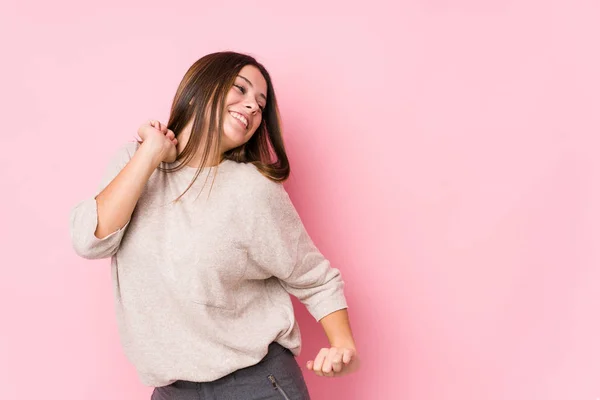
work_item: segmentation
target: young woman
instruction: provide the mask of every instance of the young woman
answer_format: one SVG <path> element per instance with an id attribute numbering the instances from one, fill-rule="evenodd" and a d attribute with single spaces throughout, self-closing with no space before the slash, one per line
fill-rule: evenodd
<path id="1" fill-rule="evenodd" d="M 349 323 L 341 273 L 328 262 L 311 241 L 282 183 L 291 173 L 283 142 L 275 93 L 268 71 L 251 56 L 232 52 L 218 52 L 203 57 L 188 69 L 175 95 L 167 126 L 153 120 L 138 128 L 139 139 L 122 147 L 112 159 L 96 195 L 79 203 L 71 212 L 71 235 L 75 252 L 86 259 L 111 257 L 117 321 L 125 354 L 135 367 L 143 384 L 155 387 L 152 400 L 182 399 L 309 399 L 308 391 L 296 359 L 302 343 L 289 294 L 296 296 L 323 327 L 332 347 L 323 348 L 306 367 L 321 376 L 339 376 L 358 370 L 359 362 Z"/>

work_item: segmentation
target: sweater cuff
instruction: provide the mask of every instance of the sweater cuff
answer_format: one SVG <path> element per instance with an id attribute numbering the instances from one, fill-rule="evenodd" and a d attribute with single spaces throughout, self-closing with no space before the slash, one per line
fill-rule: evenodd
<path id="1" fill-rule="evenodd" d="M 124 233 L 130 222 L 130 220 L 122 227 L 101 239 L 95 236 L 95 232 L 98 224 L 97 203 L 95 197 L 85 200 L 76 207 L 72 214 L 72 232 L 71 230 L 73 244 L 77 254 L 85 258 L 102 258 L 110 256 L 114 253 L 118 246 Z"/>
<path id="2" fill-rule="evenodd" d="M 343 292 L 337 294 L 329 297 L 319 303 L 318 303 L 309 307 L 308 310 L 318 323 L 322 318 L 334 312 L 339 310 L 348 308 L 347 302 Z"/>
<path id="3" fill-rule="evenodd" d="M 131 220 L 130 218 L 125 224 L 125 225 L 113 232 L 101 239 L 95 236 L 95 232 L 97 228 L 98 224 L 98 211 L 97 202 L 94 196 L 91 200 L 91 204 L 93 208 L 93 214 L 95 218 L 94 221 L 91 237 L 92 245 L 98 244 L 109 241 L 115 236 L 117 236 L 122 233 L 128 226 Z"/>

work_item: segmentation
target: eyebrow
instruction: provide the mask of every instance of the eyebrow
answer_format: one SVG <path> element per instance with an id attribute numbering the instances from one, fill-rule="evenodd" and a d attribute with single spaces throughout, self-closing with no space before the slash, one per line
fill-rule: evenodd
<path id="1" fill-rule="evenodd" d="M 245 77 L 241 75 L 239 75 L 237 76 L 243 79 L 252 87 L 254 87 L 251 81 Z M 266 97 L 263 93 L 259 93 L 259 97 L 262 97 L 265 101 L 266 103 L 267 99 Z"/>

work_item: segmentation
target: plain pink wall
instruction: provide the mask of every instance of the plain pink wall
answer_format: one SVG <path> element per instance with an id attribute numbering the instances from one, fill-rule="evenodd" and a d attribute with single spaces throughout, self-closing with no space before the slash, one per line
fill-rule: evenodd
<path id="1" fill-rule="evenodd" d="M 69 245 L 68 212 L 75 203 L 93 192 L 110 155 L 148 118 L 167 119 L 170 103 L 182 75 L 196 59 L 209 52 L 228 49 L 252 53 L 270 69 L 278 93 L 293 172 L 287 188 L 316 244 L 344 274 L 353 325 L 364 367 L 356 376 L 332 380 L 306 375 L 314 399 L 499 400 L 594 400 L 600 396 L 600 162 L 598 157 L 600 118 L 600 7 L 597 1 L 551 0 L 431 0 L 353 4 L 342 2 L 233 1 L 147 2 L 5 2 L 0 13 L 2 164 L 0 171 L 1 270 L 0 281 L 0 399 L 120 400 L 149 399 L 150 389 L 143 387 L 121 352 L 115 324 L 108 260 L 90 262 L 77 258 Z M 326 344 L 324 335 L 303 307 L 296 303 L 305 342 L 301 364 Z"/>

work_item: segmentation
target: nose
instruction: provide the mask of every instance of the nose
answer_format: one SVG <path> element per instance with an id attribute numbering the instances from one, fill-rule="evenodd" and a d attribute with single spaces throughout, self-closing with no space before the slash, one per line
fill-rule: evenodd
<path id="1" fill-rule="evenodd" d="M 245 107 L 250 110 L 253 114 L 256 113 L 259 108 L 259 107 L 256 101 L 254 100 L 248 100 L 246 103 Z"/>

